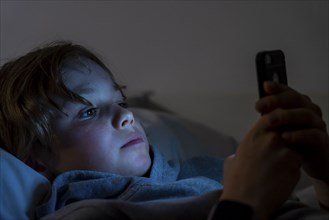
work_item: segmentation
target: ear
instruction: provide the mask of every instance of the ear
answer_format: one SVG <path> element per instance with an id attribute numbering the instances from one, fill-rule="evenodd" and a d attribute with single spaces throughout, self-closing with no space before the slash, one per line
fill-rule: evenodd
<path id="1" fill-rule="evenodd" d="M 49 179 L 51 181 L 55 178 L 55 174 L 48 169 L 47 167 L 41 160 L 33 158 L 30 156 L 23 162 L 37 172 Z"/>

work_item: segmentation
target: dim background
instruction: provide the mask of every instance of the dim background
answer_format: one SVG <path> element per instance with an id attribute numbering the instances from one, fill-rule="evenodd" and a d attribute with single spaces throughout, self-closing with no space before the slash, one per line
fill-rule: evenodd
<path id="1" fill-rule="evenodd" d="M 12 58 L 19 56 L 38 46 L 54 40 L 70 40 L 82 44 L 96 52 L 107 63 L 119 82 L 128 86 L 127 94 L 131 96 L 138 96 L 150 91 L 154 93 L 149 99 L 181 116 L 207 125 L 212 128 L 235 136 L 239 141 L 259 116 L 254 109 L 258 94 L 255 66 L 255 56 L 258 51 L 277 49 L 281 49 L 285 52 L 287 65 L 288 81 L 291 86 L 307 94 L 322 107 L 325 119 L 328 125 L 329 80 L 328 74 L 328 1 L 154 1 L 27 1 L 11 1 L 1 0 L 1 37 L 0 41 L 1 51 L 1 64 Z"/>

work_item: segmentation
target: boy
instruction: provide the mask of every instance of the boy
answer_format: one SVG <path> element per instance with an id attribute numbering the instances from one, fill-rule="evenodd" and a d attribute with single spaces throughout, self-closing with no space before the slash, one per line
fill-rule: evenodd
<path id="1" fill-rule="evenodd" d="M 289 196 L 299 178 L 301 165 L 311 177 L 315 185 L 320 202 L 325 209 L 329 207 L 329 139 L 319 108 L 306 97 L 287 87 L 269 82 L 264 85 L 265 91 L 270 95 L 257 102 L 256 109 L 263 115 L 242 141 L 234 157 L 227 159 L 225 167 L 224 180 L 225 189 L 222 188 L 222 161 L 209 158 L 196 158 L 183 163 L 167 163 L 154 146 L 150 147 L 142 127 L 126 107 L 125 97 L 121 88 L 115 81 L 111 72 L 96 56 L 81 46 L 68 43 L 56 43 L 32 52 L 3 66 L 0 73 L 1 131 L 1 146 L 53 182 L 53 194 L 49 201 L 37 210 L 38 218 L 53 213 L 49 218 L 66 215 L 70 217 L 67 210 L 77 210 L 75 206 L 85 204 L 78 201 L 107 198 L 106 204 L 103 199 L 94 201 L 97 209 L 91 211 L 92 216 L 100 215 L 99 209 L 104 207 L 102 218 L 128 219 L 135 218 L 147 219 L 160 218 L 165 212 L 168 218 L 191 218 L 202 219 L 229 218 L 250 219 L 254 217 L 261 219 L 267 219 L 275 213 Z M 75 213 L 77 218 L 86 218 L 85 209 Z M 185 212 L 182 207 L 189 208 Z"/>

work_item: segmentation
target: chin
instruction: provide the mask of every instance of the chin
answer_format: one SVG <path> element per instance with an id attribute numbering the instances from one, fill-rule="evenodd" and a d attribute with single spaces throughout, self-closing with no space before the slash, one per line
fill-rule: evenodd
<path id="1" fill-rule="evenodd" d="M 134 176 L 145 176 L 149 171 L 151 167 L 151 159 L 149 155 L 147 157 L 140 159 L 138 165 L 136 164 L 131 165 L 133 166 L 134 170 L 132 170 L 127 174 Z"/>

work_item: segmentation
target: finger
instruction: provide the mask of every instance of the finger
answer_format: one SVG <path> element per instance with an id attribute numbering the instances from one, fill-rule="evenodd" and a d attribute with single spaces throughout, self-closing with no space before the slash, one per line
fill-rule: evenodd
<path id="1" fill-rule="evenodd" d="M 269 95 L 259 100 L 256 104 L 256 109 L 263 113 L 266 113 L 272 111 L 277 108 L 294 108 L 292 107 L 298 108 L 304 106 L 310 106 L 310 103 L 308 99 L 304 98 L 305 97 L 292 90 L 290 90 L 284 92 L 272 95 Z"/>
<path id="2" fill-rule="evenodd" d="M 235 156 L 235 154 L 230 154 L 232 155 L 227 156 L 225 160 L 230 161 L 234 160 Z"/>
<path id="3" fill-rule="evenodd" d="M 290 87 L 283 84 L 277 83 L 279 82 L 269 81 L 265 81 L 263 85 L 265 91 L 268 95 L 272 95 L 277 94 L 288 91 L 295 91 L 294 89 L 290 88 Z"/>
<path id="4" fill-rule="evenodd" d="M 316 128 L 321 130 L 326 131 L 326 123 L 313 111 L 308 109 L 302 108 L 298 109 L 293 109 L 287 110 L 279 109 L 275 110 L 267 115 L 267 117 L 269 117 L 268 121 L 270 122 L 270 126 L 273 128 L 279 128 L 279 127 L 283 128 L 285 128 L 283 127 L 300 129 L 305 128 Z"/>
<path id="5" fill-rule="evenodd" d="M 322 117 L 322 113 L 320 107 L 313 103 L 309 97 L 305 95 L 303 95 L 291 89 L 288 89 L 283 92 L 275 95 L 270 95 L 263 98 L 258 101 L 257 102 L 255 107 L 258 112 L 265 114 L 270 112 L 278 108 L 290 109 L 295 108 L 305 108 L 309 109 L 313 111 L 321 117 Z"/>
<path id="6" fill-rule="evenodd" d="M 301 168 L 302 164 L 303 164 L 304 156 L 299 152 L 294 149 L 292 149 L 288 147 L 284 148 L 282 148 L 280 154 L 281 152 L 280 157 L 282 161 L 281 162 L 286 164 L 290 164 L 292 168 L 298 169 Z"/>
<path id="7" fill-rule="evenodd" d="M 305 95 L 302 94 L 297 91 L 286 85 L 271 81 L 268 81 L 264 82 L 264 89 L 269 95 L 273 95 L 287 92 L 287 93 L 291 95 L 291 99 L 289 99 L 289 96 L 285 99 L 282 100 L 286 102 L 285 106 L 288 108 L 291 108 L 296 105 L 297 108 L 298 104 L 309 108 L 316 112 L 316 113 L 322 117 L 322 113 L 321 109 L 318 105 L 314 104 L 309 96 Z M 276 105 L 280 104 L 279 100 L 274 100 L 273 107 L 278 106 Z"/>
<path id="8" fill-rule="evenodd" d="M 263 115 L 254 125 L 247 134 L 246 137 L 250 137 L 250 135 L 253 136 L 253 140 L 254 139 L 258 137 L 263 137 L 268 136 L 270 130 L 271 135 L 272 134 L 276 134 L 277 132 L 275 131 L 274 133 L 273 131 L 284 124 L 284 119 L 280 117 L 281 112 L 286 111 L 288 110 L 278 109 L 273 112 L 268 114 Z"/>
<path id="9" fill-rule="evenodd" d="M 273 130 L 273 127 L 275 127 L 275 121 L 276 119 L 270 115 L 263 115 L 254 125 L 247 134 L 246 137 L 253 136 L 254 138 L 254 139 L 260 136 L 265 136 L 263 135 L 269 131 L 269 130 Z"/>
<path id="10" fill-rule="evenodd" d="M 232 163 L 233 163 L 235 156 L 235 154 L 231 154 L 233 155 L 229 155 L 224 161 L 224 164 L 225 168 L 229 169 L 229 166 L 230 168 Z"/>
<path id="11" fill-rule="evenodd" d="M 282 133 L 282 138 L 287 142 L 296 146 L 300 145 L 302 147 L 308 146 L 312 146 L 312 148 L 311 148 L 305 149 L 309 152 L 313 150 L 316 151 L 316 149 L 312 149 L 317 146 L 328 146 L 328 137 L 326 133 L 321 130 L 314 128 L 310 128 L 312 129 L 308 129 L 293 131 L 287 131 Z"/>

